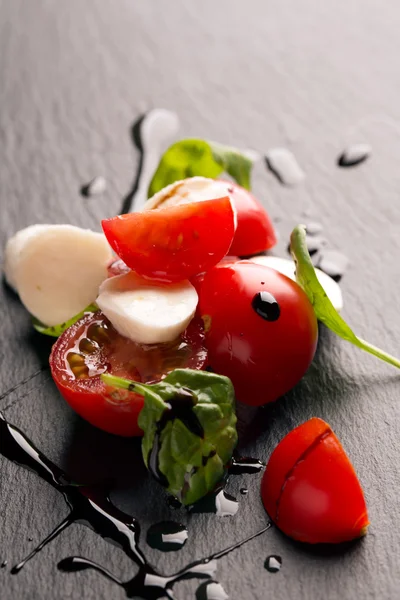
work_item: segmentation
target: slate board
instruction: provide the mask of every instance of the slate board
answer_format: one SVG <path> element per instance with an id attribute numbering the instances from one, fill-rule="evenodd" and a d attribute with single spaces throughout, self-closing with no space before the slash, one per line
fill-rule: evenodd
<path id="1" fill-rule="evenodd" d="M 115 213 L 135 174 L 137 157 L 131 145 L 129 126 L 146 109 L 162 106 L 179 112 L 183 136 L 199 136 L 263 151 L 278 145 L 292 149 L 307 175 L 305 183 L 295 189 L 283 188 L 261 164 L 255 171 L 254 188 L 276 222 L 282 239 L 276 251 L 283 255 L 292 225 L 308 219 L 321 221 L 331 244 L 348 254 L 352 264 L 343 282 L 345 315 L 361 336 L 399 355 L 400 321 L 398 314 L 400 229 L 399 176 L 400 131 L 399 6 L 393 0 L 382 7 L 372 0 L 349 0 L 336 2 L 272 0 L 247 3 L 204 0 L 200 3 L 108 0 L 66 2 L 3 0 L 0 6 L 0 162 L 1 244 L 19 228 L 36 222 L 65 223 L 98 228 L 100 219 Z M 397 599 L 400 581 L 399 532 L 399 376 L 396 371 L 326 333 L 322 332 L 317 358 L 302 382 L 284 399 L 255 415 L 258 428 L 248 428 L 241 450 L 266 460 L 278 440 L 294 426 L 316 414 L 329 422 L 340 437 L 357 470 L 365 490 L 372 525 L 368 537 L 348 552 L 323 556 L 308 551 L 272 530 L 219 562 L 218 578 L 232 599 Z M 162 494 L 140 465 L 138 443 L 114 438 L 90 427 L 72 413 L 58 394 L 47 372 L 43 373 L 0 402 L 8 419 L 23 429 L 46 454 L 80 480 L 93 481 L 112 474 L 117 480 L 113 501 L 141 519 L 144 532 L 153 521 L 172 517 Z M 55 568 L 60 558 L 77 553 L 96 560 L 124 579 L 132 575 L 132 566 L 124 554 L 78 524 L 55 541 L 17 576 L 11 576 L 8 567 L 0 570 L 1 600 L 122 599 L 123 591 L 93 572 L 65 576 Z M 1 458 L 0 463 L 0 559 L 12 566 L 66 515 L 63 499 L 35 476 Z M 163 554 L 143 544 L 147 557 L 166 573 L 260 529 L 267 521 L 259 496 L 259 476 L 244 476 L 231 482 L 232 494 L 245 484 L 250 489 L 234 519 L 172 513 L 190 525 L 186 552 Z M 0 289 L 1 391 L 19 382 L 45 364 L 50 344 L 32 332 L 28 315 L 9 291 Z M 347 142 L 367 142 L 373 146 L 373 158 L 355 169 L 339 170 L 335 160 Z M 107 194 L 84 200 L 78 193 L 81 185 L 100 173 L 110 182 Z M 275 576 L 263 570 L 263 561 L 269 553 L 283 556 L 283 569 Z M 194 598 L 195 582 L 184 582 L 175 588 L 178 599 Z"/>

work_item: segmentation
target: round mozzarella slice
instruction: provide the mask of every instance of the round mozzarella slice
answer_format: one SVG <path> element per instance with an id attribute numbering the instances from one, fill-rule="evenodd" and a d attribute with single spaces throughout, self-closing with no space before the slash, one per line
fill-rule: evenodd
<path id="1" fill-rule="evenodd" d="M 145 203 L 143 210 L 148 210 L 158 208 L 164 208 L 181 204 L 215 199 L 228 196 L 230 198 L 230 184 L 226 181 L 217 180 L 196 176 L 170 184 L 158 192 Z M 237 226 L 237 217 L 236 210 L 232 201 L 231 202 L 234 211 L 235 227 Z"/>
<path id="2" fill-rule="evenodd" d="M 22 302 L 30 313 L 47 326 L 59 325 L 74 316 L 95 300 L 100 284 L 107 276 L 107 265 L 112 257 L 112 252 L 104 235 L 69 225 L 36 225 L 20 231 L 8 242 L 6 250 L 6 279 L 16 288 Z"/>
<path id="3" fill-rule="evenodd" d="M 280 272 L 295 281 L 295 264 L 293 260 L 271 256 L 256 256 L 250 259 L 251 261 L 274 269 Z M 332 304 L 337 311 L 341 311 L 343 307 L 343 299 L 340 287 L 332 278 L 317 268 L 315 271 L 320 282 Z"/>
<path id="4" fill-rule="evenodd" d="M 25 228 L 17 232 L 13 237 L 8 240 L 5 248 L 5 252 L 3 268 L 5 278 L 9 286 L 17 293 L 16 272 L 18 263 L 22 252 L 25 246 L 46 229 L 50 225 L 41 224 L 37 224 Z"/>
<path id="5" fill-rule="evenodd" d="M 193 317 L 198 303 L 197 291 L 189 281 L 184 281 L 174 284 L 164 284 L 159 282 L 143 279 L 133 272 L 113 277 L 102 283 L 96 302 L 99 307 L 120 334 L 138 343 L 147 344 L 163 343 L 175 340 L 180 333 L 184 331 Z"/>

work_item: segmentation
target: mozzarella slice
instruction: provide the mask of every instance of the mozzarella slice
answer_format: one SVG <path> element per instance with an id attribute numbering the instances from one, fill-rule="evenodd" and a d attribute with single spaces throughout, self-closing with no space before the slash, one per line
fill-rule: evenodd
<path id="1" fill-rule="evenodd" d="M 196 176 L 170 184 L 158 192 L 144 204 L 143 210 L 148 210 L 158 208 L 164 208 L 176 205 L 207 200 L 211 200 L 228 196 L 230 198 L 232 191 L 231 184 L 226 181 L 217 180 Z M 234 212 L 235 224 L 235 229 L 237 226 L 237 216 L 235 206 L 231 201 Z"/>
<path id="2" fill-rule="evenodd" d="M 63 323 L 81 311 L 96 298 L 100 284 L 107 276 L 107 265 L 112 257 L 112 252 L 104 235 L 69 225 L 35 225 L 20 231 L 7 243 L 6 251 L 5 272 L 7 280 L 17 291 L 22 302 L 30 313 L 46 325 L 51 326 Z"/>
<path id="3" fill-rule="evenodd" d="M 295 281 L 295 264 L 293 260 L 271 256 L 254 256 L 250 261 L 272 268 L 280 272 Z M 319 281 L 336 310 L 340 312 L 343 308 L 343 299 L 340 287 L 332 278 L 319 269 L 315 269 Z"/>
<path id="4" fill-rule="evenodd" d="M 5 252 L 3 268 L 5 278 L 9 286 L 16 292 L 17 292 L 16 274 L 17 266 L 23 250 L 25 246 L 46 229 L 49 225 L 36 224 L 23 229 L 17 232 L 13 237 L 8 240 L 5 248 Z"/>
<path id="5" fill-rule="evenodd" d="M 133 272 L 118 276 L 105 280 L 100 288 L 96 303 L 120 334 L 138 343 L 147 344 L 163 343 L 175 340 L 180 333 L 184 331 L 194 315 L 198 301 L 197 291 L 189 281 L 185 281 L 174 284 L 163 284 L 159 282 L 143 279 Z"/>

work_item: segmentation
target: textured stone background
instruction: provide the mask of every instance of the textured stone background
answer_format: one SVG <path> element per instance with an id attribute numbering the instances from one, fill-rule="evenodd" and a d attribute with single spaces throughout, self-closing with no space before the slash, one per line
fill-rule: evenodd
<path id="1" fill-rule="evenodd" d="M 183 136 L 196 135 L 263 151 L 280 144 L 293 150 L 308 176 L 303 185 L 286 190 L 261 166 L 255 171 L 254 188 L 276 222 L 282 239 L 277 251 L 283 253 L 292 225 L 308 219 L 322 221 L 332 247 L 340 248 L 352 259 L 344 284 L 345 315 L 360 335 L 393 353 L 399 354 L 400 320 L 398 315 L 400 226 L 399 183 L 400 125 L 400 10 L 396 2 L 379 3 L 372 0 L 298 1 L 280 0 L 173 2 L 111 0 L 54 2 L 42 0 L 0 0 L 0 245 L 19 228 L 37 222 L 68 223 L 97 228 L 101 218 L 114 214 L 133 180 L 137 157 L 130 142 L 129 127 L 141 112 L 152 107 L 167 107 L 180 113 Z M 322 332 L 318 356 L 302 383 L 287 397 L 258 415 L 262 432 L 249 428 L 243 450 L 266 460 L 277 441 L 295 425 L 316 414 L 334 426 L 357 470 L 366 493 L 372 525 L 368 537 L 347 552 L 323 557 L 299 547 L 273 529 L 219 562 L 218 577 L 232 599 L 397 599 L 400 581 L 399 534 L 399 374 L 393 369 Z M 137 444 L 98 432 L 77 418 L 59 396 L 46 372 L 0 402 L 8 418 L 27 432 L 43 451 L 81 480 L 92 481 L 111 474 L 118 480 L 113 500 L 142 519 L 144 533 L 151 522 L 171 516 L 162 494 L 141 468 Z M 124 578 L 132 575 L 132 566 L 121 552 L 78 524 L 62 535 L 15 578 L 5 569 L 0 570 L 1 597 L 5 600 L 103 600 L 123 598 L 123 592 L 96 574 L 63 575 L 56 570 L 58 560 L 75 552 L 93 558 Z M 64 500 L 34 475 L 0 459 L 0 559 L 12 566 L 66 514 Z M 190 534 L 186 552 L 165 555 L 143 546 L 150 559 L 166 572 L 175 570 L 189 559 L 205 555 L 261 528 L 267 520 L 259 498 L 259 477 L 242 476 L 231 483 L 233 493 L 246 484 L 250 489 L 232 520 L 203 515 L 173 514 L 189 524 Z M 49 345 L 32 332 L 28 316 L 11 292 L 0 288 L 0 393 L 46 364 Z M 369 162 L 357 168 L 340 171 L 334 162 L 345 143 L 368 141 L 375 151 Z M 80 186 L 98 173 L 110 180 L 107 195 L 84 199 L 78 194 Z M 280 574 L 270 575 L 262 567 L 265 556 L 280 553 L 284 563 Z M 194 581 L 176 587 L 178 599 L 194 598 Z"/>

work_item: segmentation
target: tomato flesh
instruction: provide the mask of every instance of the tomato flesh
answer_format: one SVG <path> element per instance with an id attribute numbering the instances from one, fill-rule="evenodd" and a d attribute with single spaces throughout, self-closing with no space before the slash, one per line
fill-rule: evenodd
<path id="1" fill-rule="evenodd" d="M 369 523 L 364 495 L 355 471 L 340 442 L 328 424 L 317 418 L 312 418 L 289 433 L 278 445 L 272 454 L 263 477 L 261 490 L 264 506 L 270 517 L 285 534 L 299 541 L 310 543 L 338 543 L 352 540 L 365 534 Z"/>
<path id="2" fill-rule="evenodd" d="M 296 283 L 273 269 L 245 261 L 230 264 L 220 263 L 195 283 L 199 296 L 198 312 L 205 322 L 206 338 L 210 366 L 217 372 L 227 376 L 232 380 L 238 400 L 249 405 L 261 405 L 275 400 L 293 387 L 305 373 L 314 356 L 318 335 L 317 322 L 313 308 L 306 295 Z M 280 314 L 276 320 L 267 320 L 258 314 L 254 307 L 254 298 L 264 292 L 271 295 L 279 306 Z"/>
<path id="3" fill-rule="evenodd" d="M 128 267 L 144 277 L 170 282 L 188 279 L 199 273 L 206 271 L 221 260 L 226 255 L 232 242 L 235 230 L 234 212 L 229 196 L 214 200 L 191 203 L 118 216 L 102 222 L 104 232 L 111 246 Z"/>
<path id="4" fill-rule="evenodd" d="M 93 314 L 87 314 L 63 333 L 53 346 L 50 358 L 50 365 L 53 378 L 63 397 L 77 413 L 92 424 L 108 432 L 124 436 L 143 435 L 136 421 L 143 406 L 143 397 L 134 393 L 108 387 L 100 380 L 100 375 L 105 372 L 144 383 L 152 383 L 161 380 L 167 373 L 176 368 L 203 369 L 207 359 L 207 352 L 203 345 L 204 335 L 200 321 L 193 320 L 185 332 L 175 341 L 167 344 L 147 345 L 138 344 L 120 335 L 102 313 L 99 311 Z"/>

